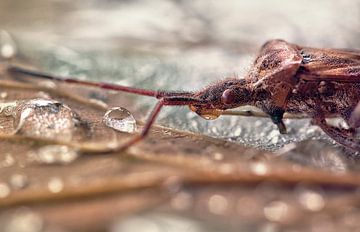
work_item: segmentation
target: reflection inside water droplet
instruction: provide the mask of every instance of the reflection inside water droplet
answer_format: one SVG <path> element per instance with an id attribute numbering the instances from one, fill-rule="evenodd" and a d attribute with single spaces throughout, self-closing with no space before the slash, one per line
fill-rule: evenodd
<path id="1" fill-rule="evenodd" d="M 30 152 L 28 156 L 31 161 L 33 161 L 44 164 L 67 164 L 72 162 L 78 158 L 79 157 L 79 153 L 75 150 L 63 145 L 50 145 L 42 147 L 35 152 Z"/>
<path id="2" fill-rule="evenodd" d="M 132 114 L 126 109 L 121 107 L 114 107 L 107 111 L 103 117 L 103 120 L 104 124 L 118 131 L 123 132 L 132 133 L 136 131 L 136 121 Z"/>

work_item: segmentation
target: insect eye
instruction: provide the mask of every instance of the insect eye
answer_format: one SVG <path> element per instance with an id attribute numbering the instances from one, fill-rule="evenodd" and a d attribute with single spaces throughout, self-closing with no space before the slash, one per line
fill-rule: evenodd
<path id="1" fill-rule="evenodd" d="M 233 90 L 232 89 L 229 89 L 225 90 L 222 94 L 221 98 L 221 102 L 225 104 L 230 104 L 234 103 L 235 99 L 235 95 Z"/>

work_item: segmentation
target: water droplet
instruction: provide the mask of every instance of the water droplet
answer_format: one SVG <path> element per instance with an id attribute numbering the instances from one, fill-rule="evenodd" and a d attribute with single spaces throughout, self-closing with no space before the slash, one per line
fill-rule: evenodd
<path id="1" fill-rule="evenodd" d="M 17 190 L 25 188 L 28 184 L 28 177 L 26 175 L 20 174 L 13 174 L 10 178 L 10 180 L 9 181 L 12 188 L 12 189 Z"/>
<path id="2" fill-rule="evenodd" d="M 253 162 L 252 164 L 251 162 L 250 169 L 254 174 L 262 176 L 262 175 L 266 175 L 268 171 L 268 167 L 265 163 L 261 162 Z"/>
<path id="3" fill-rule="evenodd" d="M 233 173 L 235 169 L 235 166 L 229 163 L 224 163 L 226 164 L 222 164 L 218 166 L 218 171 L 222 174 L 227 175 Z"/>
<path id="4" fill-rule="evenodd" d="M 16 45 L 14 41 L 8 32 L 4 31 L 0 31 L 0 51 L 1 57 L 7 59 L 11 58 L 15 56 L 17 51 Z"/>
<path id="5" fill-rule="evenodd" d="M 4 160 L 0 163 L 0 167 L 10 167 L 14 165 L 16 161 L 15 160 L 11 154 L 7 153 L 6 155 L 5 153 L 5 157 Z"/>
<path id="6" fill-rule="evenodd" d="M 5 99 L 8 95 L 8 93 L 6 92 L 1 92 L 0 94 L 0 98 Z"/>
<path id="7" fill-rule="evenodd" d="M 216 195 L 211 196 L 208 202 L 208 208 L 211 213 L 219 215 L 223 215 L 226 211 L 228 208 L 228 202 L 227 200 L 224 196 L 216 194 Z"/>
<path id="8" fill-rule="evenodd" d="M 189 107 L 191 111 L 195 112 L 197 114 L 201 117 L 207 120 L 212 120 L 216 119 L 222 115 L 223 111 L 224 110 L 214 109 L 204 109 L 196 107 L 197 106 L 190 105 Z"/>
<path id="9" fill-rule="evenodd" d="M 309 191 L 304 191 L 300 193 L 299 197 L 299 201 L 302 205 L 305 208 L 311 211 L 319 211 L 324 207 L 325 203 L 323 198 L 321 194 L 317 193 L 318 192 L 307 190 Z"/>
<path id="10" fill-rule="evenodd" d="M 192 207 L 193 203 L 193 198 L 191 194 L 184 192 L 180 192 L 174 196 L 171 200 L 171 206 L 176 210 L 188 210 Z"/>
<path id="11" fill-rule="evenodd" d="M 54 177 L 50 179 L 48 183 L 48 188 L 50 192 L 54 193 L 58 193 L 62 191 L 64 186 L 64 184 L 61 178 L 57 177 Z"/>
<path id="12" fill-rule="evenodd" d="M 121 107 L 114 107 L 107 111 L 103 117 L 103 122 L 109 127 L 121 132 L 134 133 L 136 130 L 136 121 L 132 114 L 126 109 Z"/>
<path id="13" fill-rule="evenodd" d="M 214 152 L 216 153 L 211 153 L 211 156 L 213 160 L 215 160 L 220 161 L 224 159 L 224 155 L 223 154 L 219 152 Z"/>
<path id="14" fill-rule="evenodd" d="M 9 195 L 11 191 L 9 187 L 6 183 L 0 182 L 0 198 L 4 198 L 8 196 Z"/>
<path id="15" fill-rule="evenodd" d="M 19 105 L 16 110 L 14 123 L 15 133 L 30 137 L 38 137 L 50 139 L 54 139 L 64 141 L 71 141 L 76 130 L 82 126 L 84 127 L 85 123 L 81 121 L 78 115 L 67 106 L 57 101 L 46 99 L 32 99 Z"/>
<path id="16" fill-rule="evenodd" d="M 40 216 L 29 209 L 25 208 L 20 208 L 15 211 L 5 223 L 3 227 L 5 232 L 38 232 L 42 231 L 43 225 L 44 224 L 43 220 Z"/>
<path id="17" fill-rule="evenodd" d="M 36 152 L 29 152 L 28 156 L 31 161 L 34 161 L 43 164 L 68 164 L 72 162 L 78 158 L 79 157 L 79 153 L 75 150 L 67 146 L 63 145 L 48 145 L 38 149 Z"/>
<path id="18" fill-rule="evenodd" d="M 285 203 L 281 201 L 272 201 L 274 202 L 270 202 L 267 206 L 264 207 L 264 214 L 266 218 L 270 221 L 279 222 L 284 221 L 288 213 L 288 205 Z"/>
<path id="19" fill-rule="evenodd" d="M 242 134 L 242 128 L 241 127 L 237 127 L 235 131 L 234 132 L 234 136 L 238 137 L 239 136 Z"/>

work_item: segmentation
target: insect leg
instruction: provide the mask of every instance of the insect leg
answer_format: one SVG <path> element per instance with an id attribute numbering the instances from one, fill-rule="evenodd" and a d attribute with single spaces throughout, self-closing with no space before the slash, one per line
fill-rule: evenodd
<path id="1" fill-rule="evenodd" d="M 360 101 L 351 113 L 350 116 L 350 117 L 348 121 L 349 126 L 354 129 L 359 128 L 360 128 Z"/>
<path id="2" fill-rule="evenodd" d="M 317 116 L 313 118 L 313 122 L 321 128 L 326 134 L 337 142 L 341 144 L 346 147 L 358 152 L 360 152 L 360 139 L 358 139 L 353 136 L 351 136 L 351 134 L 348 130 L 335 127 L 327 124 L 327 123 L 324 117 Z"/>
<path id="3" fill-rule="evenodd" d="M 136 143 L 137 143 L 144 139 L 148 133 L 152 125 L 155 121 L 157 117 L 161 110 L 161 109 L 164 105 L 164 101 L 162 100 L 160 100 L 155 106 L 152 111 L 143 128 L 140 134 L 136 136 L 130 140 L 120 147 L 115 149 L 114 151 L 121 151 L 125 150 Z"/>
<path id="4" fill-rule="evenodd" d="M 147 135 L 151 127 L 155 121 L 160 112 L 162 107 L 165 106 L 177 106 L 193 104 L 199 104 L 202 102 L 197 99 L 185 96 L 173 96 L 169 97 L 165 97 L 159 100 L 159 101 L 155 106 L 152 111 L 143 128 L 140 134 L 136 136 L 132 139 L 123 145 L 119 147 L 114 149 L 113 152 L 118 151 L 122 151 L 139 142 L 144 139 Z"/>
<path id="5" fill-rule="evenodd" d="M 285 125 L 283 121 L 284 110 L 280 109 L 276 109 L 272 111 L 274 112 L 269 113 L 270 117 L 273 122 L 278 128 L 279 132 L 282 134 L 286 134 L 287 132 L 286 126 Z"/>

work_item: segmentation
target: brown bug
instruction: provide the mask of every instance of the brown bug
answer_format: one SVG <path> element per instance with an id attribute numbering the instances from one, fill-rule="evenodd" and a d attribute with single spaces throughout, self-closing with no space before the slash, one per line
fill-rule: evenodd
<path id="1" fill-rule="evenodd" d="M 323 49 L 304 47 L 281 40 L 271 40 L 263 45 L 257 58 L 245 78 L 228 78 L 213 84 L 197 92 L 172 92 L 147 90 L 104 83 L 98 83 L 58 77 L 13 66 L 9 67 L 10 72 L 20 73 L 42 78 L 99 87 L 105 89 L 121 91 L 154 97 L 159 100 L 148 119 L 141 133 L 120 148 L 125 149 L 144 138 L 148 133 L 150 128 L 163 106 L 175 106 L 188 105 L 190 109 L 205 119 L 214 119 L 218 117 L 226 110 L 245 105 L 256 106 L 269 115 L 281 133 L 286 133 L 286 128 L 283 122 L 283 114 L 286 112 L 294 114 L 306 114 L 312 118 L 314 123 L 333 139 L 339 143 L 355 151 L 360 151 L 360 140 L 356 139 L 355 132 L 360 127 L 359 112 L 357 105 L 360 101 L 360 51 L 333 49 Z M 347 123 L 350 129 L 345 129 L 332 126 L 326 122 L 326 118 L 335 116 L 343 118 Z"/>

